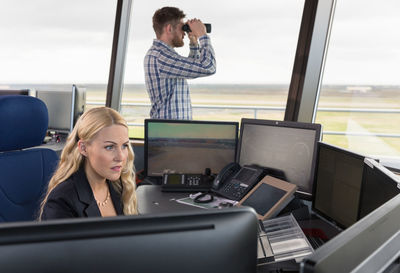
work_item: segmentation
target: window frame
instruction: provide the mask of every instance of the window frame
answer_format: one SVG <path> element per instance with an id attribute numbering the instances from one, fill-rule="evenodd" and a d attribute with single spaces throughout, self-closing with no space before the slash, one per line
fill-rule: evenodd
<path id="1" fill-rule="evenodd" d="M 325 61 L 336 0 L 305 0 L 297 47 L 295 57 L 285 112 L 285 116 L 284 120 L 293 121 L 314 122 L 323 73 L 323 69 Z M 106 106 L 113 108 L 118 111 L 121 109 L 121 101 L 123 89 L 123 81 L 130 20 L 133 0 L 118 0 L 116 14 L 110 71 L 107 89 L 107 93 Z"/>

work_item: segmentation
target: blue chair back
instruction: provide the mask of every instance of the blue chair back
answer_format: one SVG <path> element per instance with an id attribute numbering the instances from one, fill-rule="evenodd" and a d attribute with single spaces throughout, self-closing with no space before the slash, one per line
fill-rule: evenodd
<path id="1" fill-rule="evenodd" d="M 0 99 L 0 222 L 19 221 L 27 221 L 36 219 L 41 200 L 47 188 L 47 185 L 53 173 L 58 162 L 58 157 L 55 151 L 44 148 L 32 148 L 42 144 L 48 125 L 48 113 L 46 105 L 40 100 L 34 97 L 26 96 L 2 96 Z"/>

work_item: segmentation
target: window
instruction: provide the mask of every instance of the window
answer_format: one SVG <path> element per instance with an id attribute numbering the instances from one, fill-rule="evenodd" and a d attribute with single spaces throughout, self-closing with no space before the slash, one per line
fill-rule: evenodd
<path id="1" fill-rule="evenodd" d="M 174 6 L 183 10 L 188 18 L 200 18 L 203 22 L 212 24 L 211 42 L 216 53 L 217 63 L 217 74 L 208 77 L 189 80 L 193 108 L 193 118 L 197 120 L 213 120 L 240 121 L 241 117 L 283 120 L 287 97 L 293 66 L 304 3 L 304 1 L 271 1 L 253 0 L 246 2 L 236 0 L 232 1 L 150 1 L 139 0 L 133 2 L 130 30 L 130 36 L 127 53 L 124 88 L 121 111 L 130 124 L 134 126 L 133 137 L 143 138 L 143 120 L 149 117 L 150 103 L 144 84 L 143 59 L 155 36 L 152 26 L 152 16 L 157 9 L 166 6 Z M 185 46 L 176 50 L 183 55 L 188 55 L 188 40 L 185 40 Z"/>
<path id="2" fill-rule="evenodd" d="M 113 34 L 117 0 L 112 1 L 106 0 L 76 0 L 64 1 L 38 0 L 32 1 L 26 0 L 10 1 L 2 1 L 0 12 L 0 29 L 1 43 L 0 58 L 1 62 L 0 71 L 1 78 L 0 83 L 1 88 L 27 88 L 32 89 L 71 88 L 74 83 L 80 88 L 86 88 L 87 94 L 87 101 L 104 104 L 110 64 Z"/>
<path id="3" fill-rule="evenodd" d="M 362 0 L 350 0 L 346 1 L 337 1 L 322 87 L 317 111 L 316 122 L 323 124 L 324 130 L 324 141 L 353 151 L 380 158 L 384 164 L 400 166 L 400 79 L 398 75 L 398 66 L 400 62 L 400 35 L 398 31 L 400 20 L 398 13 L 400 9 L 400 2 L 393 0 L 385 1 L 385 5 L 378 1 L 368 1 L 368 5 Z"/>

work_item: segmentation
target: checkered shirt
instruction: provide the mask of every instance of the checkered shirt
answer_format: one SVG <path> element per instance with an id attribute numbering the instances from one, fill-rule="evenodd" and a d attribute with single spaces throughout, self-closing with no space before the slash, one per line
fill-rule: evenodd
<path id="1" fill-rule="evenodd" d="M 150 118 L 167 119 L 192 119 L 192 108 L 191 101 L 187 79 L 192 79 L 211 75 L 216 72 L 216 65 L 215 54 L 208 36 L 205 35 L 199 38 L 199 45 L 195 46 L 190 46 L 190 52 L 188 57 L 181 56 L 171 47 L 162 41 L 154 39 L 152 47 L 148 51 L 144 59 L 144 67 L 146 88 L 150 98 L 152 106 L 150 112 Z"/>

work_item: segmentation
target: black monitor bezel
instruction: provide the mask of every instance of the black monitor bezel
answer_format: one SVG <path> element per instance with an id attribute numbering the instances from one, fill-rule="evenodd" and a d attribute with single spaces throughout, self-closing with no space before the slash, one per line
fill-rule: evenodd
<path id="1" fill-rule="evenodd" d="M 156 179 L 160 179 L 162 177 L 158 176 L 152 176 L 148 174 L 148 140 L 147 142 L 148 136 L 148 124 L 153 122 L 160 123 L 167 123 L 190 124 L 202 124 L 223 125 L 232 125 L 236 127 L 235 132 L 236 130 L 235 139 L 235 152 L 234 159 L 236 159 L 238 150 L 238 143 L 239 135 L 238 137 L 239 127 L 239 123 L 237 122 L 221 121 L 216 121 L 194 120 L 184 120 L 164 119 L 145 119 L 144 124 L 145 126 L 144 131 L 144 168 L 143 173 L 145 177 Z"/>
<path id="2" fill-rule="evenodd" d="M 317 145 L 317 153 L 315 169 L 314 176 L 313 193 L 312 206 L 312 210 L 335 225 L 343 229 L 347 228 L 347 226 L 342 223 L 338 222 L 315 207 L 315 201 L 317 186 L 318 169 L 318 165 L 320 158 L 320 151 L 321 147 L 329 149 L 334 151 L 343 153 L 352 157 L 359 159 L 363 162 L 366 157 L 366 156 L 348 150 L 334 145 L 325 143 L 320 141 Z M 359 216 L 359 206 L 357 209 L 357 220 L 359 219 L 358 214 Z M 362 185 L 362 181 L 360 181 L 360 189 Z"/>
<path id="3" fill-rule="evenodd" d="M 312 199 L 314 179 L 314 174 L 316 162 L 317 144 L 322 138 L 322 127 L 320 124 L 314 123 L 297 122 L 289 121 L 267 120 L 259 119 L 254 119 L 242 118 L 240 128 L 240 135 L 238 145 L 237 153 L 236 162 L 240 163 L 240 154 L 242 143 L 242 138 L 244 126 L 245 124 L 265 126 L 278 127 L 297 129 L 311 130 L 315 131 L 315 141 L 313 153 L 313 157 L 310 174 L 310 178 L 313 179 L 311 187 L 311 192 L 309 193 L 299 190 L 297 190 L 295 194 L 298 198 L 311 201 Z"/>

